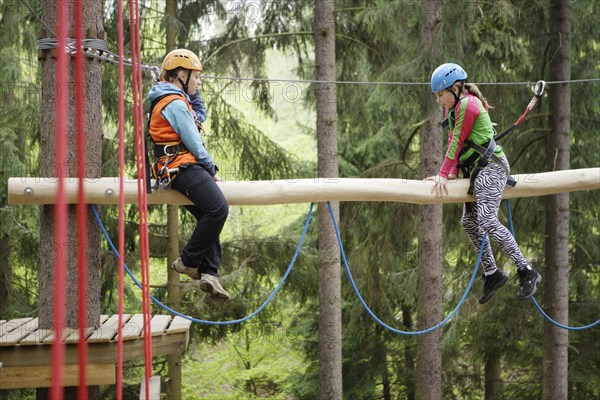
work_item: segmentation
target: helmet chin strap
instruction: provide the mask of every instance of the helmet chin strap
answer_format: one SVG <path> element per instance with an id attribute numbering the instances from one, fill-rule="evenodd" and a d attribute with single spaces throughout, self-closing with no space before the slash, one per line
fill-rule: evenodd
<path id="1" fill-rule="evenodd" d="M 191 76 L 192 71 L 190 70 L 188 70 L 187 78 L 185 82 L 185 84 L 182 79 L 178 77 L 178 80 L 182 86 L 182 88 L 187 95 L 188 91 L 188 87 Z"/>
<path id="2" fill-rule="evenodd" d="M 458 96 L 452 89 L 452 87 L 450 88 L 449 89 L 452 94 L 453 94 L 455 101 L 453 107 L 454 109 L 460 100 L 460 94 L 462 93 L 464 85 L 464 82 L 460 81 L 461 82 L 459 88 L 458 86 L 459 92 Z"/>
<path id="3" fill-rule="evenodd" d="M 452 93 L 454 97 L 454 101 L 455 100 L 452 108 L 455 108 L 459 102 L 460 101 L 460 97 L 453 91 L 450 92 Z"/>

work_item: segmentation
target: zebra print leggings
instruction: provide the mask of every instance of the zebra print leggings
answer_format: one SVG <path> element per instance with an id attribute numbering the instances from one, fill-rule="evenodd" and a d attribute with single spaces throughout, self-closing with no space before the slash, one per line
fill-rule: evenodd
<path id="1" fill-rule="evenodd" d="M 504 188 L 507 181 L 507 174 L 504 169 L 492 161 L 482 169 L 475 180 L 475 191 L 476 203 L 466 203 L 463 209 L 462 222 L 463 227 L 477 251 L 479 251 L 485 232 L 513 261 L 518 269 L 526 268 L 529 263 L 524 257 L 516 241 L 511 233 L 498 219 L 498 213 Z M 497 268 L 489 240 L 487 240 L 482 255 L 482 262 L 485 275 L 493 274 Z M 502 156 L 502 161 L 509 167 L 508 161 Z"/>

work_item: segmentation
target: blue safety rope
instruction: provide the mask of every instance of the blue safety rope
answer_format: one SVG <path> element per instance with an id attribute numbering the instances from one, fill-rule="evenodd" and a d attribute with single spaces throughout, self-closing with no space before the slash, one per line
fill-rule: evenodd
<path id="1" fill-rule="evenodd" d="M 549 316 L 543 310 L 532 295 L 530 298 L 532 302 L 537 309 L 543 316 L 547 321 L 558 327 L 563 329 L 576 331 L 588 329 L 600 325 L 600 319 L 588 325 L 578 327 L 574 327 L 563 325 L 554 320 Z M 511 234 L 514 236 L 514 229 L 512 219 L 512 214 L 510 204 L 510 200 L 506 200 L 507 210 L 507 214 L 509 222 Z"/>
<path id="2" fill-rule="evenodd" d="M 447 323 L 457 312 L 464 303 L 476 277 L 481 260 L 484 247 L 487 239 L 487 235 L 484 236 L 478 255 L 476 263 L 468 285 L 461 299 L 453 311 L 439 323 L 427 329 L 416 331 L 404 331 L 391 327 L 379 319 L 371 310 L 362 297 L 357 287 L 350 271 L 343 247 L 340 234 L 330 202 L 327 202 L 328 208 L 332 219 L 335 232 L 338 242 L 342 259 L 352 287 L 359 300 L 369 315 L 378 323 L 385 328 L 396 334 L 409 335 L 419 335 L 435 331 Z"/>
<path id="3" fill-rule="evenodd" d="M 263 310 L 280 290 L 291 271 L 302 247 L 309 225 L 312 215 L 313 203 L 311 203 L 309 210 L 299 242 L 293 257 L 284 275 L 272 293 L 258 309 L 246 317 L 234 320 L 226 321 L 211 321 L 198 319 L 190 316 L 185 315 L 169 307 L 151 295 L 151 299 L 158 305 L 167 311 L 171 313 L 196 323 L 208 325 L 231 325 L 247 321 L 255 316 Z M 93 204 L 91 207 L 95 217 L 110 247 L 117 258 L 121 257 L 109 236 L 102 222 L 95 206 Z M 138 287 L 142 287 L 140 283 L 134 276 L 126 264 L 124 264 L 124 269 Z"/>

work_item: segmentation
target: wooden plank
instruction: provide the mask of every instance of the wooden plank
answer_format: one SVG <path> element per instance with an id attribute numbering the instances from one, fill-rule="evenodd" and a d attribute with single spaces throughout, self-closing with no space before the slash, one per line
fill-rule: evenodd
<path id="1" fill-rule="evenodd" d="M 189 332 L 191 325 L 192 321 L 190 319 L 179 317 L 181 316 L 176 316 L 167 330 L 166 334 L 170 335 L 171 334 L 180 333 L 182 332 L 186 334 L 185 346 L 186 350 L 189 344 L 190 336 L 190 332 Z"/>
<path id="2" fill-rule="evenodd" d="M 52 346 L 46 345 L 30 345 L 26 346 L 14 346 L 0 347 L 0 359 L 5 367 L 40 366 L 50 365 L 52 361 Z M 187 350 L 187 331 L 178 333 L 158 336 L 152 339 L 152 356 L 157 356 L 173 354 L 181 354 Z M 110 342 L 88 343 L 88 364 L 113 364 L 117 362 L 117 342 Z M 142 337 L 137 340 L 128 340 L 123 342 L 124 361 L 135 360 L 142 360 L 144 356 L 144 341 Z M 65 344 L 65 364 L 69 365 L 78 364 L 78 344 Z"/>
<path id="3" fill-rule="evenodd" d="M 29 335 L 29 333 L 37 329 L 38 327 L 38 318 L 30 320 L 24 324 L 18 326 L 18 327 L 0 338 L 0 346 L 10 346 L 18 344 L 20 340 Z"/>
<path id="4" fill-rule="evenodd" d="M 34 388 L 35 387 L 50 387 L 52 374 L 51 370 L 51 366 L 18 367 L 8 367 L 0 369 L 0 389 Z M 114 385 L 116 381 L 114 364 L 91 364 L 87 366 L 86 385 Z M 78 386 L 79 374 L 79 365 L 66 365 L 63 370 L 63 386 Z"/>
<path id="5" fill-rule="evenodd" d="M 65 343 L 77 343 L 79 342 L 80 332 L 79 328 L 77 328 L 72 331 L 70 335 L 65 338 Z M 95 327 L 89 327 L 85 328 L 85 338 L 87 338 L 95 331 Z"/>
<path id="6" fill-rule="evenodd" d="M 171 320 L 171 315 L 156 315 L 152 318 L 151 325 L 151 332 L 152 336 L 164 335 L 165 329 L 168 327 Z"/>
<path id="7" fill-rule="evenodd" d="M 71 328 L 64 328 L 61 333 L 60 341 L 65 341 L 65 339 L 75 331 L 77 331 L 77 329 Z M 41 342 L 44 344 L 53 344 L 56 339 L 56 332 L 52 330 L 52 332 Z"/>
<path id="8" fill-rule="evenodd" d="M 146 397 L 146 380 L 142 378 L 139 400 L 146 400 L 147 398 L 150 400 L 160 400 L 161 379 L 160 376 L 153 376 L 149 378 L 148 387 L 148 397 Z"/>
<path id="9" fill-rule="evenodd" d="M 124 340 L 131 340 L 139 338 L 142 334 L 144 321 L 144 314 L 136 314 L 123 326 L 122 335 Z"/>
<path id="10" fill-rule="evenodd" d="M 19 342 L 19 345 L 31 345 L 38 344 L 42 343 L 44 339 L 45 339 L 52 334 L 52 329 L 38 329 L 33 331 Z M 100 320 L 100 324 L 104 323 L 108 319 L 108 315 L 101 315 Z M 68 344 L 73 337 L 70 336 L 66 339 Z M 86 328 L 91 331 L 88 332 L 88 336 L 95 328 Z M 78 338 L 78 332 L 76 337 Z"/>
<path id="11" fill-rule="evenodd" d="M 78 343 L 80 335 L 80 331 L 81 330 L 77 329 L 65 339 L 65 343 Z M 86 339 L 94 332 L 96 331 L 96 327 L 87 327 L 85 330 L 85 335 Z M 108 315 L 101 315 L 100 318 L 99 323 L 100 321 L 100 327 L 109 318 Z"/>
<path id="12" fill-rule="evenodd" d="M 44 339 L 45 339 L 54 332 L 50 329 L 37 329 L 28 335 L 19 342 L 19 345 L 31 345 L 38 344 L 42 343 Z"/>
<path id="13" fill-rule="evenodd" d="M 218 183 L 229 205 L 260 205 L 338 201 L 377 201 L 402 202 L 420 204 L 436 204 L 474 201 L 474 197 L 466 195 L 469 184 L 468 179 L 458 179 L 450 181 L 448 188 L 448 196 L 438 198 L 430 192 L 435 182 L 429 181 L 401 179 L 319 178 L 317 179 L 296 179 L 265 181 L 240 181 L 230 180 Z M 534 197 L 574 191 L 600 189 L 600 168 L 590 168 L 523 174 L 513 176 L 518 183 L 514 188 L 506 187 L 502 198 Z M 38 178 L 10 177 L 8 181 L 8 204 L 51 204 L 55 203 L 58 184 L 57 178 Z M 87 201 L 91 204 L 118 204 L 120 188 L 118 177 L 106 177 L 98 179 L 85 179 L 84 186 Z M 148 204 L 192 204 L 188 198 L 175 190 L 158 190 L 148 195 Z M 137 203 L 138 180 L 125 180 L 124 185 L 125 203 Z M 68 203 L 77 203 L 78 179 L 70 177 L 64 183 Z"/>
<path id="14" fill-rule="evenodd" d="M 169 334 L 180 332 L 187 332 L 191 329 L 190 328 L 192 322 L 189 319 L 183 318 L 179 316 L 175 316 L 171 322 L 170 326 L 168 328 L 166 333 Z"/>
<path id="15" fill-rule="evenodd" d="M 21 318 L 19 319 L 14 319 L 6 322 L 0 326 L 0 338 L 5 335 L 11 332 L 24 324 L 25 324 L 33 319 L 34 318 Z"/>
<path id="16" fill-rule="evenodd" d="M 116 335 L 118 330 L 118 323 L 119 315 L 115 314 L 108 318 L 102 325 L 98 330 L 91 334 L 88 338 L 88 343 L 92 343 L 107 342 L 111 341 Z M 131 318 L 130 314 L 123 314 L 123 323 L 126 323 Z"/>

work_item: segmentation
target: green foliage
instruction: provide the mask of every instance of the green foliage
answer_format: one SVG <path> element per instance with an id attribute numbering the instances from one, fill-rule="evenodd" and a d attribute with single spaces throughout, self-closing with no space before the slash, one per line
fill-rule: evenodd
<path id="1" fill-rule="evenodd" d="M 418 34 L 426 12 L 417 1 L 336 0 L 338 79 L 351 81 L 422 82 L 426 85 L 338 85 L 338 119 L 341 177 L 420 179 L 418 138 L 427 115 L 421 113 L 431 67 L 446 60 L 464 64 L 473 83 L 548 80 L 548 1 L 540 0 L 527 2 L 470 0 L 444 1 L 441 15 L 444 31 L 441 59 L 432 59 L 429 48 L 422 48 Z M 191 346 L 184 363 L 184 398 L 280 398 L 313 399 L 318 397 L 318 316 L 315 229 L 311 229 L 297 263 L 282 292 L 264 311 L 246 324 L 227 327 L 193 326 Z M 142 4 L 142 59 L 157 66 L 166 52 L 163 38 L 167 29 L 177 29 L 177 45 L 199 52 L 206 75 L 301 78 L 313 78 L 312 33 L 312 0 L 287 0 L 259 2 L 179 1 L 176 20 L 166 17 L 163 1 L 149 0 Z M 288 87 L 262 81 L 248 83 L 206 78 L 201 89 L 208 108 L 206 144 L 228 179 L 275 179 L 313 177 L 316 172 L 313 121 L 314 85 L 297 86 L 304 105 L 281 96 Z M 40 78 L 34 49 L 38 21 L 17 2 L 3 2 L 0 57 L 3 108 L 0 112 L 0 235 L 11 238 L 11 307 L 2 310 L 2 318 L 34 314 L 37 292 L 38 208 L 6 206 L 6 177 L 38 175 Z M 497 357 L 501 360 L 504 398 L 541 397 L 543 321 L 529 302 L 515 300 L 516 281 L 512 262 L 495 248 L 498 263 L 511 277 L 505 288 L 485 307 L 476 303 L 483 284 L 478 280 L 460 313 L 443 330 L 444 399 L 483 398 L 484 362 Z M 362 296 L 379 318 L 398 329 L 415 330 L 419 222 L 417 205 L 372 202 L 341 204 L 341 230 L 348 262 Z M 242 318 L 257 309 L 277 285 L 293 254 L 304 217 L 298 208 L 235 209 L 223 237 L 224 258 L 221 279 L 234 298 L 222 308 L 215 305 L 189 281 L 182 282 L 184 312 L 210 321 Z M 347 399 L 381 398 L 387 389 L 397 399 L 414 399 L 415 340 L 386 332 L 365 313 L 343 274 L 344 390 Z M 595 191 L 570 195 L 570 325 L 584 325 L 600 316 L 600 247 L 599 210 Z M 572 83 L 571 168 L 600 166 L 600 142 L 597 138 L 600 110 L 600 84 Z M 465 288 L 477 256 L 460 227 L 461 205 L 445 205 L 444 210 L 444 314 L 451 312 Z M 514 173 L 533 173 L 545 169 L 545 144 L 550 114 L 547 94 L 525 122 L 502 142 Z M 573 8 L 572 79 L 596 78 L 600 69 L 599 25 L 600 1 L 574 1 Z M 581 400 L 600 397 L 597 371 L 600 337 L 598 328 L 569 334 L 569 399 Z M 517 240 L 528 258 L 544 272 L 544 199 L 524 198 L 511 202 Z M 117 176 L 117 66 L 103 65 L 104 148 L 103 176 Z M 517 121 L 533 93 L 528 86 L 479 86 L 494 107 L 490 112 L 500 131 Z M 150 207 L 153 282 L 165 283 L 165 206 Z M 117 312 L 117 259 L 103 246 L 102 312 Z M 126 208 L 125 261 L 139 276 L 137 206 Z M 105 3 L 105 29 L 113 39 L 117 33 L 116 1 Z M 117 207 L 102 207 L 101 215 L 112 237 L 117 238 Z M 137 312 L 141 307 L 138 288 L 126 284 L 126 312 Z M 132 97 L 126 90 L 126 143 L 133 143 Z M 129 367 L 127 394 L 136 393 L 141 368 Z M 189 237 L 195 220 L 184 211 L 180 215 L 181 237 Z M 154 288 L 153 295 L 165 301 L 165 289 Z M 127 161 L 135 158 L 133 145 L 126 146 Z M 144 93 L 153 85 L 148 75 L 144 77 Z M 133 162 L 128 162 L 126 174 L 135 177 Z M 130 70 L 126 70 L 126 88 L 131 84 Z M 125 45 L 129 47 L 129 34 L 126 22 Z M 30 2 L 39 14 L 40 2 Z M 507 224 L 506 211 L 501 211 L 501 220 Z M 108 48 L 116 52 L 114 38 Z"/>
<path id="2" fill-rule="evenodd" d="M 289 398 L 289 389 L 291 378 L 302 372 L 301 354 L 293 349 L 293 343 L 303 339 L 292 333 L 287 326 L 288 318 L 284 318 L 270 324 L 263 322 L 244 324 L 240 331 L 232 335 L 227 341 L 214 344 L 197 344 L 192 351 L 186 353 L 184 364 L 184 399 L 247 399 L 262 398 L 285 399 Z M 265 325 L 269 327 L 269 331 L 265 331 Z"/>
<path id="3" fill-rule="evenodd" d="M 2 255 L 4 259 L 3 264 L 7 263 L 10 273 L 3 268 L 0 286 L 7 290 L 8 299 L 4 298 L 0 303 L 0 317 L 7 318 L 34 315 L 36 307 L 37 286 L 34 282 L 37 275 L 37 253 L 39 237 L 38 207 L 8 207 L 7 181 L 9 177 L 39 175 L 37 161 L 39 150 L 39 115 L 36 111 L 39 106 L 40 91 L 38 73 L 34 63 L 35 55 L 34 46 L 35 28 L 29 19 L 28 11 L 21 5 L 5 2 L 0 5 L 0 68 L 2 79 L 0 86 L 0 97 L 2 104 L 0 111 L 0 222 L 0 239 L 3 249 L 8 249 L 9 253 Z M 21 29 L 13 29 L 17 25 Z"/>

